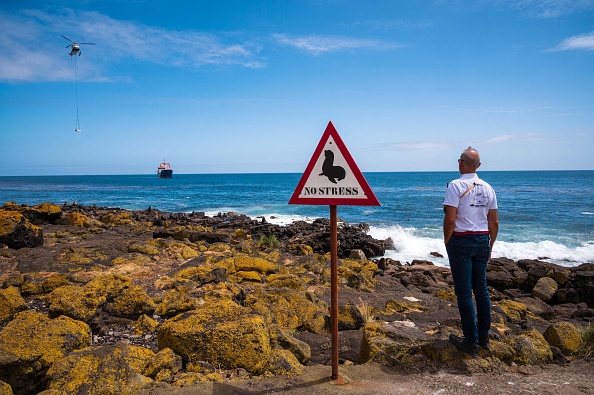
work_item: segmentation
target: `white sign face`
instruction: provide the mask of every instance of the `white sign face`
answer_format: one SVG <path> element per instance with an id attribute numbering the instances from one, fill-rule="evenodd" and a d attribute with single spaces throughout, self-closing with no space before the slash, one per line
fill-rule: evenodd
<path id="1" fill-rule="evenodd" d="M 289 203 L 290 204 L 343 205 L 379 206 L 379 203 L 331 122 L 330 121 Z"/>
<path id="2" fill-rule="evenodd" d="M 361 186 L 354 175 L 342 153 L 337 147 L 334 140 L 331 135 L 324 146 L 322 153 L 317 159 L 313 168 L 312 172 L 300 192 L 299 198 L 334 198 L 357 199 L 364 198 L 365 194 Z"/>

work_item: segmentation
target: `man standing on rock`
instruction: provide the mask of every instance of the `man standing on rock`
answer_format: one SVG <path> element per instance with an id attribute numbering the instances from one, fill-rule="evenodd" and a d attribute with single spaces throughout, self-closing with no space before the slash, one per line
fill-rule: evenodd
<path id="1" fill-rule="evenodd" d="M 478 178 L 476 171 L 481 164 L 478 151 L 469 146 L 458 159 L 459 170 L 461 177 L 449 183 L 443 204 L 445 213 L 443 227 L 445 244 L 449 259 L 464 337 L 462 338 L 454 334 L 450 335 L 449 341 L 460 350 L 472 356 L 478 356 L 478 345 L 489 348 L 489 331 L 491 324 L 491 308 L 486 276 L 486 268 L 489 261 L 492 248 L 498 234 L 498 219 L 496 194 L 488 183 Z M 473 300 L 473 293 L 476 303 L 476 314 Z"/>

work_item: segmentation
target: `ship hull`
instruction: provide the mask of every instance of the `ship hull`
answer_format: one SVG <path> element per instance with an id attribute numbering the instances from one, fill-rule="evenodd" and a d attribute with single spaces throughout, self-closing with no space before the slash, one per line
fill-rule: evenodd
<path id="1" fill-rule="evenodd" d="M 161 178 L 172 178 L 173 172 L 173 170 L 167 169 L 163 170 L 159 170 L 158 173 L 158 177 Z"/>

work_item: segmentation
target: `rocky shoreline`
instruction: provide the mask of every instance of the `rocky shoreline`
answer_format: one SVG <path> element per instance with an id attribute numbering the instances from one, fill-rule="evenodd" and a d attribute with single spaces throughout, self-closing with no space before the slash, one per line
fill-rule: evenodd
<path id="1" fill-rule="evenodd" d="M 298 376 L 306 366 L 330 364 L 329 303 L 330 296 L 329 251 L 329 222 L 325 219 L 280 226 L 232 212 L 209 217 L 201 213 L 168 213 L 150 209 L 138 211 L 93 206 L 40 204 L 32 207 L 6 202 L 0 212 L 0 394 L 155 393 L 157 388 L 182 387 L 205 381 L 218 383 L 267 376 Z M 430 257 L 407 264 L 379 257 L 391 247 L 390 240 L 376 240 L 368 235 L 366 224 L 339 224 L 339 350 L 341 366 L 378 363 L 406 372 L 500 372 L 555 363 L 567 365 L 580 358 L 581 332 L 594 318 L 594 264 L 566 268 L 540 261 L 494 258 L 487 269 L 493 304 L 492 349 L 481 349 L 479 358 L 471 358 L 457 351 L 446 341 L 450 333 L 461 333 L 450 270 L 431 264 Z"/>

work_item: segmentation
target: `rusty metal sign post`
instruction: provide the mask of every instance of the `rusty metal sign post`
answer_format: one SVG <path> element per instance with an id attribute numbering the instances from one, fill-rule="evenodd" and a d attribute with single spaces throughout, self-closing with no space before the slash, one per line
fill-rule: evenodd
<path id="1" fill-rule="evenodd" d="M 337 205 L 368 206 L 380 206 L 379 202 L 363 176 L 333 125 L 330 121 L 309 163 L 288 204 L 325 205 L 329 205 L 330 209 L 331 292 L 331 308 L 332 372 L 331 378 L 334 380 L 338 379 L 338 241 Z"/>

